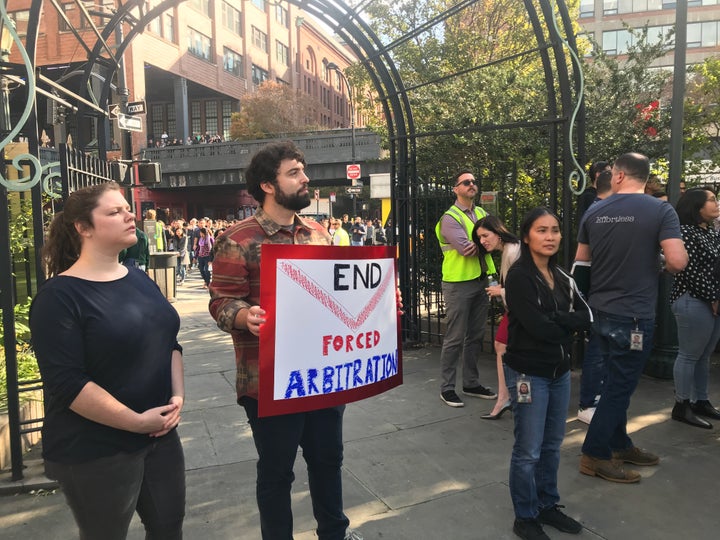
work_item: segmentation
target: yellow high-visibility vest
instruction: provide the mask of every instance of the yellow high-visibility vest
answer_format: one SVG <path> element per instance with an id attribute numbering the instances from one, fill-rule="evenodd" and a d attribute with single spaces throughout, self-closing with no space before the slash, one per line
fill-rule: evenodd
<path id="1" fill-rule="evenodd" d="M 464 256 L 443 239 L 440 231 L 442 217 L 436 225 L 435 230 L 443 255 L 442 272 L 442 280 L 448 282 L 457 282 L 468 281 L 479 278 L 482 274 L 482 268 L 478 256 Z M 444 215 L 449 215 L 465 228 L 469 240 L 474 226 L 473 221 L 461 210 L 453 204 Z M 495 274 L 496 270 L 491 255 L 488 253 L 484 256 L 487 268 L 487 275 Z M 478 220 L 488 215 L 482 208 L 475 206 L 474 211 Z"/>

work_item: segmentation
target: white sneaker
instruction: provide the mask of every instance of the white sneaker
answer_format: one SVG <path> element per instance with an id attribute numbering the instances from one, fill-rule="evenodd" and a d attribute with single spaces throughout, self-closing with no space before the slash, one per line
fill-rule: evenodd
<path id="1" fill-rule="evenodd" d="M 589 425 L 590 424 L 596 409 L 596 407 L 589 407 L 587 408 L 581 408 L 578 410 L 577 419 L 582 422 Z"/>
<path id="2" fill-rule="evenodd" d="M 352 529 L 347 529 L 346 534 L 344 538 L 344 540 L 363 540 L 363 538 L 361 534 L 357 531 Z"/>

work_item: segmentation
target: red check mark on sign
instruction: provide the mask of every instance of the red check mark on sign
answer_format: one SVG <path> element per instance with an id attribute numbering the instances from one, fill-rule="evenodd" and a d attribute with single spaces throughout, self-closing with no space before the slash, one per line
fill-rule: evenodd
<path id="1" fill-rule="evenodd" d="M 280 271 L 286 275 L 326 308 L 351 330 L 357 330 L 377 307 L 382 297 L 393 282 L 394 272 L 388 272 L 379 285 L 377 289 L 363 309 L 355 318 L 342 306 L 321 286 L 291 262 L 280 260 L 279 265 Z"/>

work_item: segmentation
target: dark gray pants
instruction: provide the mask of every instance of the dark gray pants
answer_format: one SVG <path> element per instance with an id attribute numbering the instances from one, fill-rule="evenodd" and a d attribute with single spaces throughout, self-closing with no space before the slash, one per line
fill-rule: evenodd
<path id="1" fill-rule="evenodd" d="M 181 540 L 185 506 L 185 482 L 184 457 L 177 431 L 173 430 L 166 436 L 156 439 L 144 449 L 132 454 L 121 453 L 80 464 L 70 465 L 45 461 L 46 476 L 59 482 L 78 525 L 81 540 L 125 540 L 133 514 L 137 509 L 146 530 L 146 540 Z"/>
<path id="2" fill-rule="evenodd" d="M 441 354 L 442 377 L 441 392 L 454 389 L 456 384 L 457 363 L 462 362 L 462 379 L 464 387 L 474 387 L 480 384 L 477 363 L 487 323 L 489 300 L 485 290 L 488 284 L 486 279 L 460 282 L 442 282 L 442 288 L 446 309 L 446 320 L 447 326 Z"/>

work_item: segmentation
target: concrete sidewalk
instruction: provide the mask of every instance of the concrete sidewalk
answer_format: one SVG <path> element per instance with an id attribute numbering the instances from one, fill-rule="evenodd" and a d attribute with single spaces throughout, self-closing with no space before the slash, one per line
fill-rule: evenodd
<path id="1" fill-rule="evenodd" d="M 366 540 L 455 539 L 512 539 L 513 514 L 508 487 L 508 466 L 513 439 L 511 415 L 494 422 L 479 418 L 492 407 L 493 401 L 467 398 L 465 408 L 452 409 L 439 399 L 439 348 L 404 351 L 404 384 L 380 396 L 348 405 L 345 417 L 344 498 L 352 528 L 360 529 Z M 643 378 L 631 404 L 629 428 L 636 444 L 660 454 L 662 461 L 658 467 L 638 468 L 644 479 L 637 485 L 616 484 L 579 474 L 578 463 L 586 426 L 575 419 L 580 373 L 573 373 L 573 394 L 561 462 L 559 485 L 565 511 L 585 525 L 581 538 L 714 540 L 719 522 L 717 505 L 720 474 L 720 431 L 697 429 L 669 420 L 673 397 L 673 382 Z M 255 501 L 255 450 L 244 412 L 234 401 L 234 357 L 230 337 L 218 330 L 207 312 L 208 297 L 195 270 L 178 294 L 177 308 L 182 318 L 181 342 L 185 349 L 187 399 L 180 431 L 186 455 L 187 483 L 187 511 L 184 537 L 190 540 L 260 539 L 259 522 Z M 43 486 L 42 465 L 35 450 L 28 456 L 26 478 L 22 486 L 11 485 L 8 473 L 0 475 L 0 529 L 3 540 L 69 539 L 78 537 L 74 522 L 60 490 L 6 495 L 11 491 Z M 315 539 L 305 466 L 299 453 L 293 494 L 296 540 Z M 488 354 L 480 360 L 485 382 L 496 387 L 495 360 Z M 720 366 L 715 362 L 711 370 L 711 400 L 720 403 Z M 137 516 L 131 525 L 130 540 L 145 538 Z M 547 527 L 551 538 L 571 537 Z"/>

